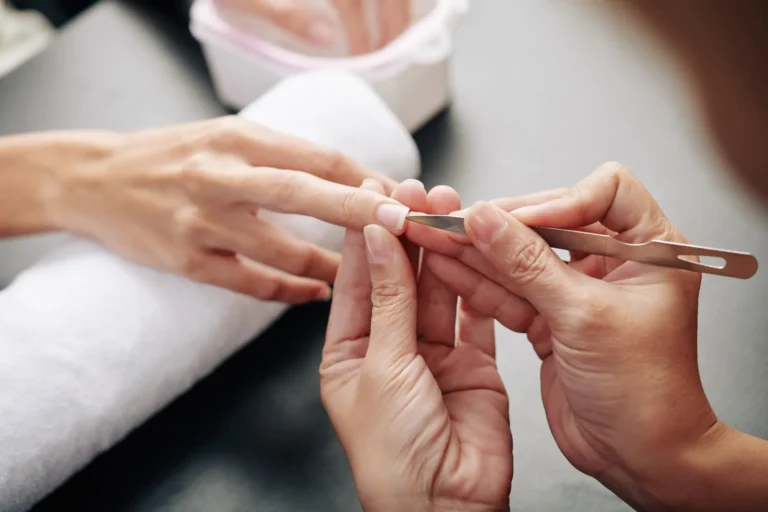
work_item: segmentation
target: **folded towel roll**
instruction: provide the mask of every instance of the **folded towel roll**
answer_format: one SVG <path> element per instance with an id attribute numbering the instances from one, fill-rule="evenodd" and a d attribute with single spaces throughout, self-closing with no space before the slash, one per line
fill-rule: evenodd
<path id="1" fill-rule="evenodd" d="M 24 511 L 100 453 L 109 448 L 270 325 L 286 309 L 285 305 L 265 302 L 135 265 L 88 241 L 75 238 L 20 274 L 0 296 L 0 511 Z M 343 151 L 361 163 L 398 181 L 419 175 L 419 158 L 414 142 L 398 120 L 363 81 L 341 72 L 321 71 L 287 79 L 240 114 L 251 120 Z M 269 213 L 273 220 L 305 239 L 336 249 L 340 248 L 344 230 L 310 218 Z"/>

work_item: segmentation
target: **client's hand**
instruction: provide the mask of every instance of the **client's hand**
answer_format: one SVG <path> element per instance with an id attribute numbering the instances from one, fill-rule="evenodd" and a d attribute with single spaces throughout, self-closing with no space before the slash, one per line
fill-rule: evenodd
<path id="1" fill-rule="evenodd" d="M 407 238 L 444 254 L 428 253 L 423 264 L 453 292 L 458 294 L 482 314 L 491 314 L 508 327 L 526 333 L 541 361 L 542 396 L 550 428 L 560 449 L 574 466 L 596 477 L 630 503 L 647 508 L 683 503 L 689 467 L 724 433 L 704 394 L 697 366 L 697 308 L 700 274 L 593 256 L 573 255 L 571 263 L 563 263 L 527 225 L 583 229 L 609 233 L 628 243 L 642 243 L 653 239 L 686 242 L 640 182 L 623 167 L 610 163 L 571 189 L 524 198 L 475 205 L 466 212 L 470 246 L 460 244 L 457 238 L 409 224 Z"/>
<path id="2" fill-rule="evenodd" d="M 337 10 L 340 19 L 345 28 L 351 54 L 362 54 L 384 46 L 400 35 L 410 24 L 410 0 L 385 0 L 376 2 L 379 25 L 379 37 L 375 41 L 368 29 L 366 7 L 366 0 L 329 0 Z M 321 14 L 315 11 L 302 0 L 218 0 L 223 4 L 229 7 L 265 18 L 284 30 L 311 43 L 322 45 L 330 44 L 335 37 L 333 25 Z"/>
<path id="3" fill-rule="evenodd" d="M 69 163 L 74 171 L 62 173 L 64 182 L 56 216 L 62 228 L 97 239 L 119 254 L 137 262 L 264 299 L 295 302 L 327 298 L 336 273 L 339 255 L 301 240 L 259 217 L 259 209 L 307 215 L 335 224 L 361 229 L 366 224 L 379 223 L 398 233 L 408 208 L 376 192 L 356 188 L 365 178 L 373 175 L 341 154 L 268 129 L 234 116 L 181 126 L 150 130 L 128 135 L 93 135 L 89 140 L 101 140 L 100 150 L 89 149 L 87 162 Z"/>
<path id="4" fill-rule="evenodd" d="M 377 226 L 367 226 L 364 233 L 348 229 L 337 279 L 320 374 L 322 399 L 350 461 L 361 502 L 366 511 L 508 510 L 512 471 L 512 453 L 507 396 L 495 364 L 494 321 L 463 304 L 457 309 L 457 296 L 439 283 L 427 268 L 416 281 L 414 268 L 419 252 L 403 246 L 397 238 Z M 409 179 L 392 195 L 415 210 L 445 213 L 459 208 L 457 193 L 443 186 L 434 190 L 427 197 L 421 184 Z M 377 184 L 368 180 L 363 186 L 375 191 Z"/>

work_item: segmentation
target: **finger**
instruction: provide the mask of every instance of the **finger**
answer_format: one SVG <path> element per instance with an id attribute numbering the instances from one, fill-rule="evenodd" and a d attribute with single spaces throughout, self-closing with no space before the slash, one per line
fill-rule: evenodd
<path id="1" fill-rule="evenodd" d="M 383 0 L 379 2 L 378 13 L 379 17 L 380 33 L 379 48 L 388 44 L 404 32 L 410 23 L 410 0 Z"/>
<path id="2" fill-rule="evenodd" d="M 369 52 L 371 49 L 371 38 L 369 33 L 365 10 L 365 2 L 362 0 L 332 0 L 336 7 L 340 18 L 345 28 L 347 35 L 350 52 L 353 56 Z"/>
<path id="3" fill-rule="evenodd" d="M 441 344 L 451 347 L 455 346 L 455 336 L 457 308 L 457 295 L 442 283 L 431 271 L 428 267 L 424 266 L 419 276 L 418 283 L 418 311 L 417 334 L 424 342 Z M 460 201 L 457 193 L 448 187 L 439 187 L 430 191 L 428 198 L 428 211 L 437 214 L 447 214 L 460 208 Z M 428 252 L 424 252 L 424 257 L 428 257 Z"/>
<path id="4" fill-rule="evenodd" d="M 507 328 L 516 332 L 525 332 L 537 314 L 535 310 L 528 301 L 517 296 L 498 283 L 484 276 L 475 270 L 452 258 L 433 252 L 424 257 L 423 268 L 428 270 L 449 289 L 460 297 L 466 302 L 468 306 L 477 311 L 482 315 L 494 318 Z"/>
<path id="5" fill-rule="evenodd" d="M 320 145 L 298 137 L 274 130 L 248 120 L 240 116 L 227 116 L 201 124 L 203 131 L 201 137 L 210 139 L 214 149 L 225 155 L 239 155 L 250 165 L 302 171 L 326 180 L 358 188 L 365 178 L 374 178 L 382 183 L 388 194 L 396 184 L 392 179 L 366 169 L 354 160 L 338 150 Z M 214 172 L 222 172 L 222 157 L 203 157 L 191 164 L 192 170 L 207 162 Z M 211 123 L 215 127 L 211 136 Z"/>
<path id="6" fill-rule="evenodd" d="M 515 217 L 525 224 L 563 228 L 574 228 L 599 222 L 609 229 L 619 233 L 618 238 L 628 243 L 638 243 L 656 239 L 682 242 L 686 242 L 685 238 L 673 227 L 649 192 L 629 170 L 619 164 L 609 163 L 602 166 L 562 196 L 545 203 L 518 209 L 514 213 Z"/>
<path id="7" fill-rule="evenodd" d="M 432 214 L 446 215 L 461 209 L 461 201 L 457 192 L 451 187 L 441 185 L 431 189 L 428 195 L 428 201 Z"/>
<path id="8" fill-rule="evenodd" d="M 409 179 L 403 182 L 394 189 L 391 198 L 408 207 L 411 211 L 422 212 L 429 212 L 429 207 L 427 194 L 423 184 L 419 180 Z M 414 270 L 415 275 L 418 276 L 420 253 L 420 247 L 404 239 L 402 241 L 409 259 Z"/>
<path id="9" fill-rule="evenodd" d="M 212 234 L 205 244 L 212 249 L 225 249 L 242 255 L 252 260 L 294 275 L 308 277 L 332 283 L 335 279 L 340 257 L 337 253 L 300 239 L 288 233 L 284 230 L 265 221 L 257 219 L 245 212 L 229 216 L 226 228 Z"/>
<path id="10" fill-rule="evenodd" d="M 369 353 L 372 360 L 382 364 L 384 368 L 401 367 L 409 363 L 416 354 L 416 319 L 417 311 L 415 278 L 406 254 L 400 242 L 383 228 L 371 225 L 366 227 L 364 232 L 372 287 L 371 299 L 372 303 L 371 331 Z"/>
<path id="11" fill-rule="evenodd" d="M 224 5 L 240 12 L 252 14 L 268 21 L 280 28 L 310 43 L 326 46 L 332 43 L 334 38 L 333 27 L 327 19 L 298 2 L 290 0 L 218 0 Z"/>
<path id="12" fill-rule="evenodd" d="M 496 354 L 494 324 L 494 318 L 482 314 L 478 311 L 471 307 L 467 301 L 460 299 L 459 304 L 458 331 L 458 338 L 461 343 L 474 346 L 486 354 L 495 359 Z"/>
<path id="13" fill-rule="evenodd" d="M 370 333 L 371 321 L 371 282 L 363 232 L 347 229 L 342 250 L 342 261 L 336 278 L 323 358 L 323 365 L 332 364 L 339 361 L 364 357 L 367 349 L 366 337 Z M 382 186 L 374 180 L 366 180 L 360 188 L 382 193 Z"/>
<path id="14" fill-rule="evenodd" d="M 310 216 L 337 225 L 358 230 L 369 224 L 378 224 L 397 234 L 402 234 L 408 208 L 396 201 L 376 192 L 330 182 L 307 173 L 270 168 L 248 168 L 236 172 L 241 174 L 239 181 L 221 181 L 208 192 L 223 197 L 231 198 L 234 193 L 246 204 L 251 203 L 273 211 Z"/>
<path id="15" fill-rule="evenodd" d="M 328 284 L 321 281 L 286 274 L 243 258 L 219 255 L 214 253 L 200 253 L 191 259 L 187 276 L 201 282 L 225 288 L 266 301 L 275 301 L 296 304 L 316 300 L 327 300 L 330 296 L 330 288 Z"/>
<path id="16" fill-rule="evenodd" d="M 527 332 L 527 338 L 530 341 L 535 352 L 540 359 L 544 360 L 552 354 L 552 340 L 551 331 L 545 317 L 541 316 L 537 316 L 533 321 Z"/>
<path id="17" fill-rule="evenodd" d="M 504 277 L 502 284 L 527 300 L 542 314 L 554 314 L 563 307 L 578 302 L 578 295 L 579 279 L 585 277 L 569 268 L 536 233 L 499 208 L 487 203 L 478 203 L 467 212 L 467 233 L 475 246 Z"/>
<path id="18" fill-rule="evenodd" d="M 517 197 L 499 198 L 489 202 L 508 212 L 512 212 L 517 209 L 528 206 L 536 205 L 550 201 L 564 196 L 568 190 L 567 188 L 560 188 L 551 190 L 539 192 Z"/>

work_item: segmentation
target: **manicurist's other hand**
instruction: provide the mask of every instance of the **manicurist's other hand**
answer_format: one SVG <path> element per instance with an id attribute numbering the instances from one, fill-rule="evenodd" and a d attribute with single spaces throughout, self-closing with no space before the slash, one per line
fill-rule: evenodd
<path id="1" fill-rule="evenodd" d="M 717 419 L 703 391 L 697 365 L 697 320 L 700 274 L 589 255 L 573 254 L 570 263 L 563 262 L 528 225 L 598 231 L 632 244 L 658 240 L 687 242 L 635 176 L 618 164 L 606 164 L 573 188 L 476 205 L 464 212 L 468 228 L 468 241 L 410 223 L 407 238 L 432 250 L 424 257 L 424 265 L 439 281 L 481 314 L 491 315 L 512 330 L 526 333 L 541 361 L 541 391 L 548 422 L 558 446 L 573 465 L 598 479 L 634 506 L 654 510 L 668 506 L 678 509 L 708 510 L 718 502 L 710 489 L 721 489 L 734 476 L 717 477 L 714 468 L 746 450 L 727 443 L 739 436 Z"/>
<path id="2" fill-rule="evenodd" d="M 335 285 L 333 302 L 320 372 L 323 402 L 349 459 L 364 511 L 465 511 L 508 510 L 512 470 L 512 454 L 507 395 L 496 367 L 493 318 L 470 307 L 466 302 L 457 303 L 457 295 L 439 282 L 429 269 L 414 273 L 419 251 L 377 226 L 366 226 L 365 234 L 353 228 L 347 231 L 340 270 Z M 409 179 L 395 190 L 393 197 L 417 211 L 444 213 L 459 209 L 458 195 L 448 187 L 435 188 L 428 197 L 421 184 Z M 369 180 L 362 186 L 373 192 L 381 190 L 375 182 Z"/>
<path id="3" fill-rule="evenodd" d="M 339 263 L 338 254 L 301 240 L 259 216 L 260 209 L 311 216 L 332 223 L 357 229 L 375 223 L 399 233 L 407 208 L 378 192 L 357 188 L 365 178 L 376 176 L 342 154 L 266 128 L 234 116 L 191 124 L 150 130 L 127 135 L 97 134 L 83 135 L 82 149 L 75 155 L 63 151 L 57 165 L 62 168 L 51 212 L 59 227 L 98 240 L 117 253 L 136 262 L 263 299 L 294 303 L 327 298 Z M 376 177 L 390 187 L 395 186 L 385 178 Z"/>

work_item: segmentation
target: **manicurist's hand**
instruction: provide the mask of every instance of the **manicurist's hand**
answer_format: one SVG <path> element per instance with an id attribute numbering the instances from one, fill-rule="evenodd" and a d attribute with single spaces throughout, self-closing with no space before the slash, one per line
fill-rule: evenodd
<path id="1" fill-rule="evenodd" d="M 650 510 L 758 510 L 768 501 L 768 492 L 760 491 L 758 476 L 768 468 L 767 443 L 733 431 L 717 419 L 703 391 L 697 365 L 697 320 L 700 274 L 616 260 L 600 256 L 573 254 L 570 263 L 562 262 L 527 225 L 590 230 L 607 233 L 630 244 L 656 240 L 686 242 L 641 183 L 629 171 L 616 164 L 607 164 L 571 189 L 476 205 L 466 211 L 468 241 L 410 223 L 407 238 L 435 251 L 426 254 L 423 265 L 452 292 L 457 294 L 479 313 L 492 315 L 509 328 L 526 333 L 541 361 L 541 391 L 548 422 L 558 446 L 573 466 L 595 477 L 635 507 Z"/>
<path id="2" fill-rule="evenodd" d="M 259 216 L 260 209 L 312 216 L 334 224 L 360 229 L 373 222 L 399 233 L 408 208 L 377 192 L 357 188 L 366 177 L 375 176 L 337 152 L 268 129 L 236 117 L 232 117 L 123 135 L 101 134 L 81 135 L 80 151 L 60 150 L 56 162 L 57 186 L 47 207 L 59 228 L 94 238 L 120 255 L 139 263 L 268 300 L 299 302 L 328 297 L 340 258 L 337 254 L 297 238 Z M 40 136 L 52 140 L 40 146 L 50 154 L 57 143 L 56 136 Z M 57 139 L 69 141 L 65 147 L 72 148 L 76 133 Z"/>
<path id="3" fill-rule="evenodd" d="M 334 26 L 329 19 L 302 0 L 218 0 L 219 3 L 229 8 L 259 16 L 273 23 L 284 30 L 312 44 L 325 45 L 332 43 L 337 37 L 346 37 L 352 54 L 362 54 L 383 47 L 401 34 L 410 25 L 410 0 L 384 0 L 375 2 L 378 20 L 378 38 L 371 34 L 367 24 L 366 0 L 330 0 L 336 10 L 345 30 L 346 34 L 336 34 Z"/>
<path id="4" fill-rule="evenodd" d="M 417 277 L 413 269 L 419 253 L 379 226 L 367 226 L 364 234 L 354 228 L 347 231 L 341 264 L 335 285 L 333 302 L 320 372 L 322 399 L 349 459 L 364 511 L 443 511 L 508 510 L 512 470 L 512 453 L 507 396 L 496 367 L 493 319 L 463 302 L 457 307 L 457 295 L 439 282 L 428 268 Z M 397 188 L 392 196 L 417 211 L 444 213 L 459 209 L 459 199 L 453 190 L 440 186 L 427 196 L 419 182 L 408 180 Z M 369 180 L 362 186 L 375 192 L 379 185 Z"/>

